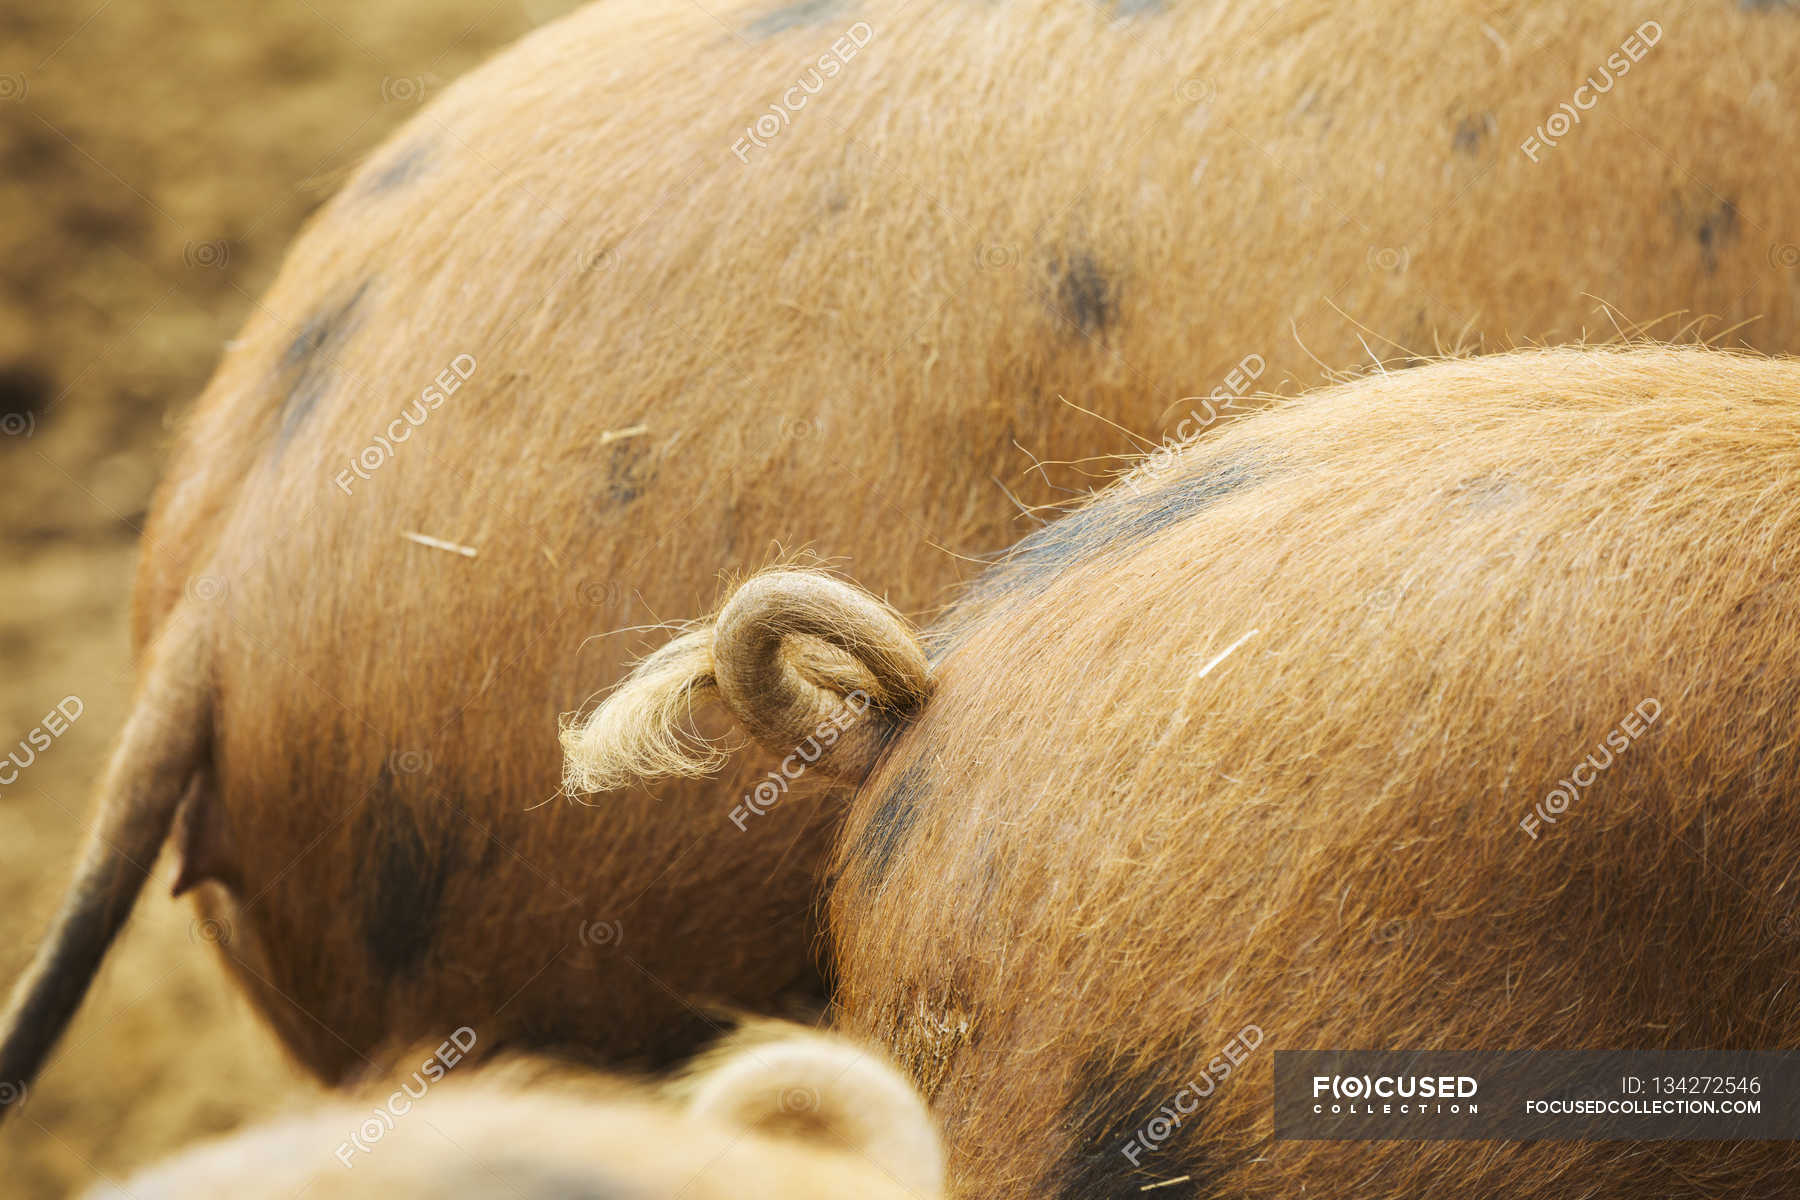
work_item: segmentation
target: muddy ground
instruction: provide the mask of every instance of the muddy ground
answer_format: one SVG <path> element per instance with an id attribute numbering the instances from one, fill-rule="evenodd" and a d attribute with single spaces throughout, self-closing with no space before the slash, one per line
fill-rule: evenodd
<path id="1" fill-rule="evenodd" d="M 0 984 L 11 985 L 53 915 L 93 802 L 91 788 L 125 712 L 131 678 L 127 618 L 137 533 L 178 420 L 308 215 L 419 101 L 527 30 L 575 6 L 575 0 L 291 0 L 228 8 L 211 1 L 10 0 L 0 8 L 0 745 L 15 749 L 58 703 L 79 717 L 9 786 L 0 787 Z M 122 1174 L 194 1139 L 305 1101 L 311 1094 L 227 983 L 186 902 L 170 902 L 166 860 L 62 1048 L 19 1114 L 0 1129 L 0 1192 L 21 1198 L 60 1197 Z"/>

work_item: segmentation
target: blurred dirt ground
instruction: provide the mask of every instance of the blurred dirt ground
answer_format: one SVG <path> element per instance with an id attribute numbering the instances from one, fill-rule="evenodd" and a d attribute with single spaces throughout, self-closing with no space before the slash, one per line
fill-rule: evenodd
<path id="1" fill-rule="evenodd" d="M 309 213 L 418 102 L 527 30 L 575 6 L 576 0 L 288 0 L 238 7 L 205 0 L 10 0 L 0 8 L 0 748 L 15 748 L 65 696 L 79 697 L 82 715 L 0 798 L 0 986 L 11 987 L 54 913 L 93 803 L 90 789 L 126 710 L 131 680 L 127 620 L 136 535 L 176 423 Z M 197 1138 L 306 1100 L 308 1090 L 225 980 L 186 903 L 169 901 L 166 860 L 64 1044 L 18 1115 L 0 1128 L 0 1191 L 12 1198 L 62 1197 L 130 1170 Z"/>

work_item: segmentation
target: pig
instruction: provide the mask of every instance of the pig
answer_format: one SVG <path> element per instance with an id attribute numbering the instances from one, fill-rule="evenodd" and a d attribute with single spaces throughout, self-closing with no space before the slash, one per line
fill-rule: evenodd
<path id="1" fill-rule="evenodd" d="M 668 615 L 701 611 L 778 546 L 844 566 L 906 614 L 928 611 L 1024 529 L 1022 512 L 1084 491 L 1112 455 L 1200 436 L 1242 407 L 1362 363 L 1604 335 L 1656 321 L 1769 351 L 1800 349 L 1795 319 L 1800 203 L 1785 154 L 1797 120 L 1781 89 L 1800 67 L 1800 22 L 1768 6 L 1713 5 L 1656 22 L 1623 0 L 1329 5 L 742 0 L 713 6 L 596 4 L 544 28 L 430 101 L 313 216 L 182 426 L 145 529 L 132 621 L 140 677 L 67 898 L 0 1020 L 0 1110 L 25 1092 L 80 1001 L 165 843 L 202 932 L 299 1065 L 329 1084 L 381 1066 L 410 1041 L 462 1023 L 493 1031 L 478 1051 L 549 1049 L 635 1070 L 671 1065 L 713 1035 L 709 1006 L 802 1016 L 824 1003 L 816 888 L 845 796 L 824 771 L 791 780 L 778 759 L 721 744 L 732 769 L 717 779 L 618 789 L 578 805 L 561 794 L 556 722 L 617 683 Z"/>
<path id="2" fill-rule="evenodd" d="M 275 1200 L 310 1194 L 358 1198 L 507 1196 L 526 1200 L 626 1196 L 651 1200 L 835 1200 L 848 1195 L 881 1200 L 933 1200 L 942 1195 L 942 1150 L 925 1105 L 898 1071 L 881 1057 L 842 1040 L 769 1024 L 732 1036 L 671 1084 L 659 1085 L 605 1078 L 529 1060 L 495 1062 L 466 1079 L 452 1070 L 413 1075 L 391 1091 L 373 1088 L 366 1103 L 339 1102 L 190 1149 L 117 1187 L 96 1187 L 89 1200 L 171 1200 L 205 1194 Z M 445 1061 L 434 1051 L 426 1066 Z"/>
<path id="3" fill-rule="evenodd" d="M 1800 694 L 1800 487 L 1800 364 L 1783 359 L 1649 345 L 1511 353 L 1373 374 L 1265 410 L 1134 474 L 1020 541 L 923 633 L 862 657 L 864 677 L 925 653 L 929 671 L 912 704 L 870 710 L 882 736 L 822 754 L 817 770 L 860 782 L 831 861 L 827 917 L 841 1030 L 885 1046 L 934 1105 L 949 1148 L 951 1196 L 1072 1200 L 1140 1194 L 1256 1200 L 1302 1196 L 1735 1197 L 1800 1195 L 1800 1157 L 1784 1142 L 1345 1142 L 1273 1140 L 1272 1053 L 1286 1049 L 1786 1049 L 1799 1043 L 1792 799 L 1800 790 L 1793 716 Z M 713 687 L 692 693 L 783 742 L 812 721 L 823 697 Z M 653 722 L 607 729 L 570 743 L 582 769 L 638 769 Z M 715 626 L 713 676 L 753 679 L 783 651 Z M 888 637 L 849 583 L 834 579 L 837 647 Z M 786 572 L 757 585 L 764 626 L 777 624 L 784 590 L 820 607 Z"/>

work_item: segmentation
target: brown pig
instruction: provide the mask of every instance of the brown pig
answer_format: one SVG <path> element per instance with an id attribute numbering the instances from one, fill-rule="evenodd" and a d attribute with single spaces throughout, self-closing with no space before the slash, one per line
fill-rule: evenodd
<path id="1" fill-rule="evenodd" d="M 1720 1198 L 1800 1195 L 1800 1159 L 1789 1142 L 1338 1142 L 1273 1140 L 1271 1054 L 1282 1049 L 1786 1049 L 1800 1045 L 1793 800 L 1800 791 L 1800 637 L 1800 470 L 1800 364 L 1701 349 L 1519 352 L 1369 376 L 1260 414 L 1144 468 L 1027 538 L 977 582 L 931 632 L 932 667 L 911 710 L 870 711 L 880 736 L 828 748 L 817 767 L 862 783 L 835 857 L 828 917 L 843 1028 L 886 1046 L 935 1104 L 949 1147 L 954 1197 L 1087 1200 L 1133 1195 L 1271 1200 L 1280 1197 Z M 714 689 L 768 744 L 791 744 L 844 687 L 805 668 L 826 651 L 810 633 L 783 650 L 718 625 L 703 627 L 717 682 L 789 672 L 790 688 Z M 760 628 L 778 628 L 790 593 L 838 648 L 872 638 L 862 689 L 921 652 L 917 639 L 889 637 L 846 584 L 780 573 L 751 581 Z M 595 767 L 642 765 L 645 725 L 572 744 Z M 819 591 L 836 593 L 836 623 L 820 614 Z"/>
<path id="2" fill-rule="evenodd" d="M 1708 4 L 1653 20 L 1624 0 L 1342 4 L 732 0 L 720 5 L 597 4 L 543 29 L 432 101 L 313 218 L 187 420 L 147 528 L 134 615 L 142 678 L 67 905 L 17 988 L 0 1036 L 0 1106 L 36 1073 L 87 987 L 165 841 L 232 971 L 300 1062 L 327 1081 L 349 1077 L 445 1025 L 492 1029 L 484 1048 L 561 1048 L 607 1063 L 665 1063 L 708 1036 L 702 1001 L 768 1012 L 819 1000 L 815 884 L 838 807 L 780 773 L 778 811 L 745 804 L 784 760 L 738 754 L 724 783 L 615 791 L 590 809 L 557 800 L 556 718 L 617 681 L 655 623 L 711 603 L 720 571 L 756 567 L 797 537 L 911 613 L 937 603 L 975 557 L 1014 541 L 1020 504 L 1065 498 L 1082 462 L 1133 447 L 1114 426 L 1186 438 L 1259 388 L 1280 391 L 1367 359 L 1612 333 L 1614 317 L 1708 316 L 1762 350 L 1799 349 L 1800 194 L 1792 179 L 1800 21 L 1771 5 Z"/>

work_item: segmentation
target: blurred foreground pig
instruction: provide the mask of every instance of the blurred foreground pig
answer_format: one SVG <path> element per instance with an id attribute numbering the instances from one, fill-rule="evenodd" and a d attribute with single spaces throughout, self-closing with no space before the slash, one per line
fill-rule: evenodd
<path id="1" fill-rule="evenodd" d="M 935 626 L 929 679 L 914 678 L 919 644 L 872 617 L 867 596 L 816 574 L 755 576 L 689 644 L 710 640 L 711 686 L 770 747 L 794 746 L 850 693 L 807 679 L 804 662 L 853 647 L 868 691 L 894 678 L 925 699 L 910 724 L 870 710 L 816 767 L 863 782 L 835 857 L 828 919 L 844 1028 L 886 1046 L 935 1105 L 951 1152 L 951 1195 L 980 1198 L 1505 1196 L 1519 1200 L 1764 1197 L 1800 1195 L 1800 1155 L 1782 1142 L 1274 1142 L 1271 1057 L 1275 1049 L 1787 1049 L 1799 1044 L 1795 798 L 1800 792 L 1800 365 L 1715 352 L 1648 349 L 1519 353 L 1370 376 L 1258 415 L 1142 470 L 1021 542 Z M 658 732 L 646 722 L 573 745 L 608 769 L 637 769 Z M 653 713 L 652 679 L 644 676 L 615 695 Z"/>
<path id="2" fill-rule="evenodd" d="M 205 1194 L 253 1200 L 289 1200 L 302 1195 L 364 1200 L 500 1197 L 509 1200 L 843 1200 L 932 1200 L 942 1194 L 942 1152 L 925 1106 L 904 1078 L 880 1058 L 839 1039 L 783 1032 L 772 1025 L 733 1037 L 677 1084 L 653 1090 L 522 1062 L 497 1066 L 465 1082 L 434 1056 L 385 1097 L 375 1088 L 364 1105 L 340 1104 L 234 1135 L 184 1153 L 117 1188 L 97 1188 L 90 1200 L 183 1200 Z"/>
<path id="3" fill-rule="evenodd" d="M 815 880 L 841 806 L 783 775 L 777 810 L 741 814 L 779 760 L 741 753 L 718 783 L 612 793 L 591 809 L 558 799 L 557 716 L 615 684 L 664 619 L 710 606 L 722 572 L 764 566 L 777 545 L 815 550 L 911 613 L 940 602 L 967 562 L 1017 539 L 1019 510 L 1087 485 L 1080 463 L 1135 447 L 1112 421 L 1152 438 L 1192 436 L 1256 388 L 1280 391 L 1379 355 L 1613 334 L 1607 303 L 1634 319 L 1706 313 L 1757 348 L 1794 350 L 1800 198 L 1792 177 L 1800 19 L 1772 7 L 1717 3 L 1658 18 L 1626 2 L 1331 5 L 919 2 L 661 5 L 623 0 L 554 23 L 431 102 L 316 215 L 187 420 L 147 528 L 134 620 L 141 678 L 68 899 L 15 992 L 0 1049 L 0 1105 L 22 1093 L 72 1014 L 165 842 L 208 936 L 302 1065 L 337 1081 L 446 1026 L 479 1028 L 482 1049 L 555 1048 L 607 1063 L 666 1064 L 707 1037 L 706 1003 L 777 1013 L 819 1001 Z"/>

